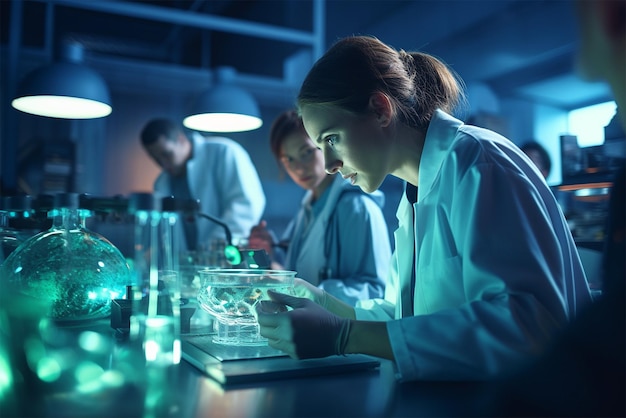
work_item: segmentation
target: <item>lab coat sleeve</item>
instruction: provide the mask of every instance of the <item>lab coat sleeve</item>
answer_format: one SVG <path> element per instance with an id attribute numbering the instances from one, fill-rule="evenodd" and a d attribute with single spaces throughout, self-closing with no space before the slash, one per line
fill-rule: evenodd
<path id="1" fill-rule="evenodd" d="M 398 228 L 394 231 L 395 249 L 392 254 L 389 272 L 386 283 L 384 298 L 371 299 L 358 301 L 355 307 L 355 315 L 357 320 L 374 321 L 389 321 L 401 317 L 400 290 L 402 287 L 399 270 L 400 263 L 398 250 L 412 246 L 412 236 L 413 224 L 408 220 L 412 218 L 412 208 L 404 196 L 400 201 L 399 205 L 396 211 L 396 217 L 398 221 Z M 404 280 L 410 279 L 405 276 Z"/>
<path id="2" fill-rule="evenodd" d="M 153 188 L 154 192 L 164 196 L 167 196 L 171 194 L 171 191 L 169 185 L 169 176 L 165 172 L 161 172 L 155 180 Z"/>
<path id="3" fill-rule="evenodd" d="M 328 249 L 328 259 L 326 265 L 331 268 L 331 276 L 320 283 L 319 287 L 347 303 L 354 305 L 358 300 L 382 297 L 389 272 L 391 253 L 388 231 L 386 223 L 380 207 L 374 200 L 360 193 L 344 193 L 338 201 L 325 237 L 325 245 Z"/>
<path id="4" fill-rule="evenodd" d="M 566 272 L 559 248 L 560 244 L 543 197 L 544 190 L 538 190 L 523 176 L 492 164 L 479 164 L 452 182 L 438 185 L 439 189 L 446 188 L 450 198 L 435 210 L 445 214 L 451 249 L 450 259 L 440 259 L 431 271 L 418 271 L 418 280 L 460 281 L 466 301 L 457 308 L 450 308 L 388 322 L 387 328 L 401 380 L 429 379 L 440 380 L 486 379 L 508 372 L 539 353 L 568 320 L 568 309 L 562 287 Z"/>
<path id="5" fill-rule="evenodd" d="M 392 260 L 390 264 L 390 273 L 386 282 L 385 293 L 385 297 L 372 299 L 360 300 L 356 303 L 355 310 L 355 316 L 357 320 L 370 321 L 388 321 L 393 320 L 396 316 L 396 299 L 398 290 L 398 280 L 396 252 L 394 251 L 392 255 Z"/>
<path id="6" fill-rule="evenodd" d="M 218 217 L 230 227 L 234 239 L 247 238 L 252 227 L 258 224 L 265 210 L 266 198 L 257 171 L 250 157 L 244 149 L 238 146 L 222 148 L 223 152 L 218 162 L 219 168 L 216 173 L 222 180 L 215 183 L 219 189 L 220 203 L 220 213 Z"/>
<path id="7" fill-rule="evenodd" d="M 273 253 L 272 260 L 284 266 L 286 263 L 288 251 L 289 246 L 295 225 L 295 219 L 290 220 L 282 234 L 280 241 L 284 246 L 279 247 L 277 246 L 273 248 Z M 275 232 L 269 231 L 273 234 Z"/>

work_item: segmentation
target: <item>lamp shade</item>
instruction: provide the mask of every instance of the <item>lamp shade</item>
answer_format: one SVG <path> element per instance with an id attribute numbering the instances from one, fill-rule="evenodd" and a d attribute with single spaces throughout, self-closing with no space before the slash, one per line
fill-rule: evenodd
<path id="1" fill-rule="evenodd" d="M 100 118 L 110 114 L 112 110 L 109 92 L 104 80 L 94 71 L 78 62 L 61 61 L 40 68 L 27 75 L 18 88 L 18 95 L 12 102 L 13 107 L 23 112 L 37 115 L 57 118 L 78 119 Z"/>
<path id="2" fill-rule="evenodd" d="M 239 132 L 253 130 L 262 126 L 259 107 L 252 95 L 231 82 L 234 75 L 234 70 L 227 68 L 220 68 L 217 74 L 218 82 L 212 89 L 201 95 L 196 102 L 190 115 L 183 120 L 183 125 L 190 129 L 209 132 Z"/>

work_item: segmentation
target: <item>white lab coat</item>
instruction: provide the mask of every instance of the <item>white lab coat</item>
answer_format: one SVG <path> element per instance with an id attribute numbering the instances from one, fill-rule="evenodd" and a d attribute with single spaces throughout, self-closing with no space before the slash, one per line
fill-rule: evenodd
<path id="1" fill-rule="evenodd" d="M 290 242 L 286 257 L 285 268 L 297 271 L 299 277 L 308 281 L 353 306 L 358 300 L 383 297 L 391 259 L 391 250 L 388 231 L 382 208 L 384 201 L 384 193 L 377 191 L 368 195 L 337 174 L 316 204 L 324 206 L 315 210 L 309 223 L 305 221 L 305 208 L 311 205 L 312 192 L 308 191 L 303 198 L 301 207 L 296 217 L 287 227 L 282 240 Z M 323 269 L 327 270 L 328 276 L 321 280 L 319 272 Z"/>
<path id="2" fill-rule="evenodd" d="M 259 223 L 265 209 L 266 199 L 257 171 L 246 150 L 238 143 L 228 138 L 218 137 L 205 137 L 194 131 L 190 136 L 193 143 L 193 158 L 187 162 L 187 177 L 189 189 L 193 198 L 200 200 L 200 212 L 219 218 L 230 228 L 234 241 L 247 237 L 251 228 Z M 225 235 L 222 227 L 204 218 L 197 218 L 198 249 L 208 249 L 212 239 L 223 239 Z M 177 196 L 177 192 L 170 187 L 170 175 L 163 171 L 155 181 L 154 190 L 160 194 Z"/>
<path id="3" fill-rule="evenodd" d="M 551 191 L 532 162 L 507 139 L 491 131 L 467 125 L 441 111 L 437 111 L 429 126 L 420 163 L 417 203 L 412 206 L 404 195 L 397 210 L 399 226 L 394 234 L 396 245 L 385 300 L 363 301 L 357 311 L 357 319 L 385 320 L 400 380 L 461 380 L 490 378 L 511 371 L 542 351 L 553 336 L 591 301 L 588 285 L 574 242 L 564 217 Z M 414 244 L 416 249 L 416 286 L 410 290 Z M 414 297 L 412 311 L 406 307 L 412 292 Z"/>

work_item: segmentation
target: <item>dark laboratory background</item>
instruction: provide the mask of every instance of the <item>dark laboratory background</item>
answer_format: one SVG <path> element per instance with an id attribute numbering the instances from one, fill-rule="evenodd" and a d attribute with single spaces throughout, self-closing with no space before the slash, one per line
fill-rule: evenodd
<path id="1" fill-rule="evenodd" d="M 482 1 L 428 0 L 368 0 L 216 1 L 0 0 L 1 78 L 0 106 L 2 195 L 25 193 L 33 195 L 68 191 L 103 196 L 127 195 L 138 191 L 150 191 L 159 169 L 140 147 L 139 132 L 148 119 L 162 115 L 182 121 L 198 96 L 215 85 L 219 68 L 235 69 L 234 83 L 252 95 L 259 106 L 264 125 L 256 130 L 226 134 L 247 148 L 259 172 L 267 198 L 266 219 L 279 233 L 296 211 L 303 193 L 278 167 L 268 148 L 268 131 L 274 117 L 293 104 L 300 83 L 310 66 L 337 38 L 353 34 L 373 35 L 399 49 L 425 51 L 444 59 L 466 81 L 469 106 L 462 118 L 498 131 L 519 144 L 534 138 L 549 151 L 553 166 L 548 182 L 559 196 L 581 249 L 599 254 L 614 151 L 623 159 L 624 132 L 607 127 L 604 145 L 567 153 L 562 150 L 577 140 L 568 130 L 567 115 L 571 110 L 613 100 L 606 84 L 582 81 L 576 73 L 577 30 L 571 1 L 507 0 Z M 11 102 L 25 76 L 38 68 L 64 59 L 62 45 L 79 45 L 83 55 L 81 63 L 101 75 L 109 91 L 112 113 L 106 117 L 84 120 L 35 116 L 12 109 Z M 403 185 L 391 177 L 382 186 L 387 195 L 385 213 L 391 233 L 395 228 L 395 210 Z M 120 232 L 115 224 L 104 222 L 94 227 L 115 243 Z M 592 272 L 598 259 L 591 255 L 587 264 Z"/>

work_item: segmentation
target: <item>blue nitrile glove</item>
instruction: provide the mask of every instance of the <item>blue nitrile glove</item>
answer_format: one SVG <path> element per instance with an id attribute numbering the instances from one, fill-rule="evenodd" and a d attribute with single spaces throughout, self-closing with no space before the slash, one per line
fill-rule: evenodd
<path id="1" fill-rule="evenodd" d="M 309 282 L 303 279 L 295 277 L 294 282 L 294 292 L 296 296 L 306 298 L 311 300 L 320 305 L 325 307 L 324 302 L 326 298 L 325 296 L 326 292 L 322 289 L 315 286 Z"/>
<path id="2" fill-rule="evenodd" d="M 309 299 L 321 306 L 332 313 L 342 317 L 355 319 L 356 315 L 353 306 L 350 305 L 342 301 L 321 288 L 317 287 L 305 280 L 299 278 L 295 278 L 293 290 L 296 296 Z"/>
<path id="3" fill-rule="evenodd" d="M 351 324 L 350 320 L 333 314 L 309 299 L 296 297 L 268 290 L 268 294 L 274 302 L 292 307 L 293 309 L 286 312 L 278 312 L 274 309 L 266 310 L 263 304 L 258 304 L 256 308 L 261 337 L 268 338 L 269 345 L 284 352 L 294 359 L 316 358 L 344 354 Z"/>

